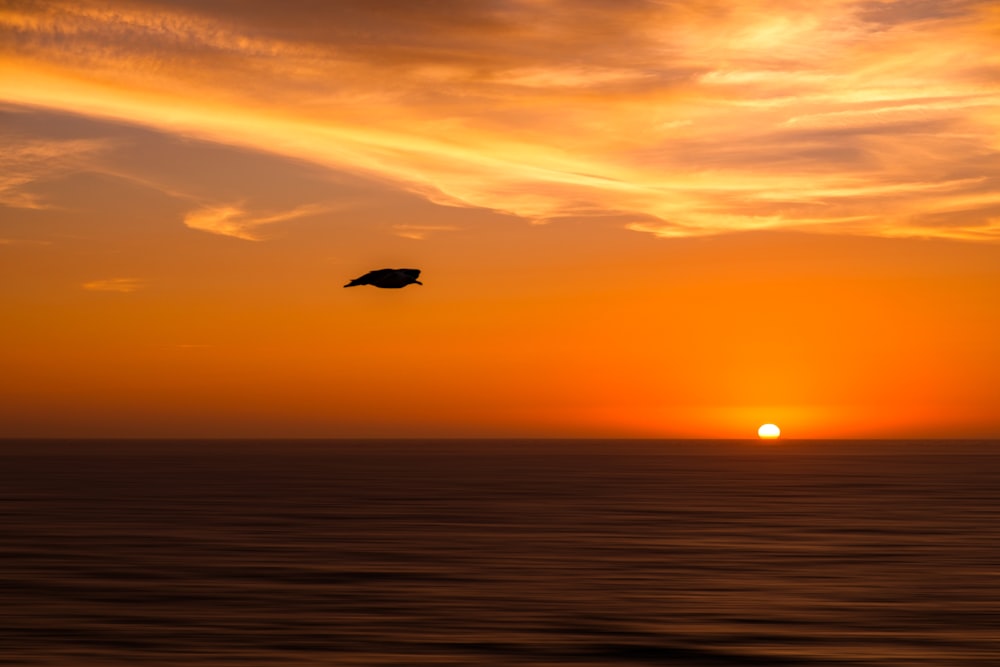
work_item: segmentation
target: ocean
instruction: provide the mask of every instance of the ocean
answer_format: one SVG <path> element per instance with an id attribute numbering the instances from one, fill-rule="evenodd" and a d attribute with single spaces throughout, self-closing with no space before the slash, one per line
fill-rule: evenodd
<path id="1" fill-rule="evenodd" d="M 1000 442 L 928 441 L 249 441 L 223 441 L 8 441 L 0 443 L 0 665 L 79 667 L 154 666 L 245 667 L 480 665 L 639 666 L 1000 666 Z"/>

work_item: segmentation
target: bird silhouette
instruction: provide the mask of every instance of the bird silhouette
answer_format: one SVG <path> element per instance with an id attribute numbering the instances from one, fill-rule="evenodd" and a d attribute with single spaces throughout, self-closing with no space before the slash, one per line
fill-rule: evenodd
<path id="1" fill-rule="evenodd" d="M 344 287 L 350 287 L 362 285 L 370 285 L 381 288 L 401 288 L 412 283 L 423 285 L 418 279 L 421 271 L 418 269 L 411 269 L 407 268 L 399 269 L 387 269 L 372 270 L 371 271 L 347 283 Z"/>

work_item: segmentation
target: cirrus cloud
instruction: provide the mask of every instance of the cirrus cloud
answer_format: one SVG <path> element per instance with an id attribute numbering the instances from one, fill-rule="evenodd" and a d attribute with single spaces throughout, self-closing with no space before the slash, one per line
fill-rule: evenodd
<path id="1" fill-rule="evenodd" d="M 254 241 L 258 241 L 263 238 L 258 229 L 263 226 L 306 216 L 313 215 L 329 210 L 329 207 L 314 205 L 304 205 L 281 213 L 257 214 L 249 212 L 241 205 L 220 205 L 203 207 L 190 212 L 185 216 L 184 223 L 189 228 L 216 234 Z"/>
<path id="2" fill-rule="evenodd" d="M 137 278 L 123 277 L 118 278 L 100 279 L 87 282 L 82 285 L 83 289 L 90 291 L 130 293 L 138 291 L 144 288 L 146 284 L 145 281 Z"/>
<path id="3" fill-rule="evenodd" d="M 37 139 L 14 135 L 1 135 L 3 149 L 0 153 L 0 205 L 14 208 L 37 209 L 51 208 L 52 204 L 32 189 L 35 184 L 84 169 L 94 155 L 102 152 L 110 146 L 107 141 L 91 139 Z"/>
<path id="4" fill-rule="evenodd" d="M 0 27 L 7 35 L 0 65 L 3 97 L 12 103 L 64 109 L 285 155 L 377 178 L 440 203 L 487 208 L 538 221 L 599 213 L 633 219 L 630 228 L 666 237 L 780 228 L 861 234 L 995 240 L 1000 203 L 1000 97 L 995 84 L 1000 68 L 996 37 L 1000 13 L 992 2 L 906 3 L 862 0 L 780 1 L 765 7 L 749 0 L 680 3 L 510 0 L 479 3 L 445 2 L 417 9 L 403 2 L 287 3 L 241 2 L 238 16 L 227 2 L 54 2 L 8 8 L 0 17 Z M 307 213 L 253 215 L 235 206 L 195 210 L 184 220 L 189 227 L 246 239 L 260 239 L 258 227 Z"/>

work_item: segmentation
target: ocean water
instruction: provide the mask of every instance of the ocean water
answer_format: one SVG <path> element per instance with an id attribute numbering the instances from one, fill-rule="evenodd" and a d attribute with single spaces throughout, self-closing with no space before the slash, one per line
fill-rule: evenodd
<path id="1" fill-rule="evenodd" d="M 97 666 L 542 665 L 581 666 L 687 665 L 995 667 L 1000 664 L 1000 442 L 723 442 L 547 441 L 119 442 L 0 442 L 0 665 Z"/>

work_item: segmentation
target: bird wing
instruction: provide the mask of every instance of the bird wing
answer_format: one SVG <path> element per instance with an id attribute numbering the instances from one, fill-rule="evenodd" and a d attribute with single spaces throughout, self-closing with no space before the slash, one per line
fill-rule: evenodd
<path id="1" fill-rule="evenodd" d="M 360 284 L 373 284 L 391 277 L 396 271 L 392 269 L 380 269 L 376 270 L 373 270 L 356 279 Z"/>
<path id="2" fill-rule="evenodd" d="M 417 269 L 404 268 L 402 269 L 398 269 L 397 271 L 406 275 L 410 277 L 415 280 L 420 276 L 421 270 Z"/>
<path id="3" fill-rule="evenodd" d="M 371 284 L 378 279 L 380 275 L 384 275 L 386 272 L 391 270 L 382 269 L 378 270 L 370 271 L 359 277 L 352 280 L 344 286 L 347 287 Z"/>

